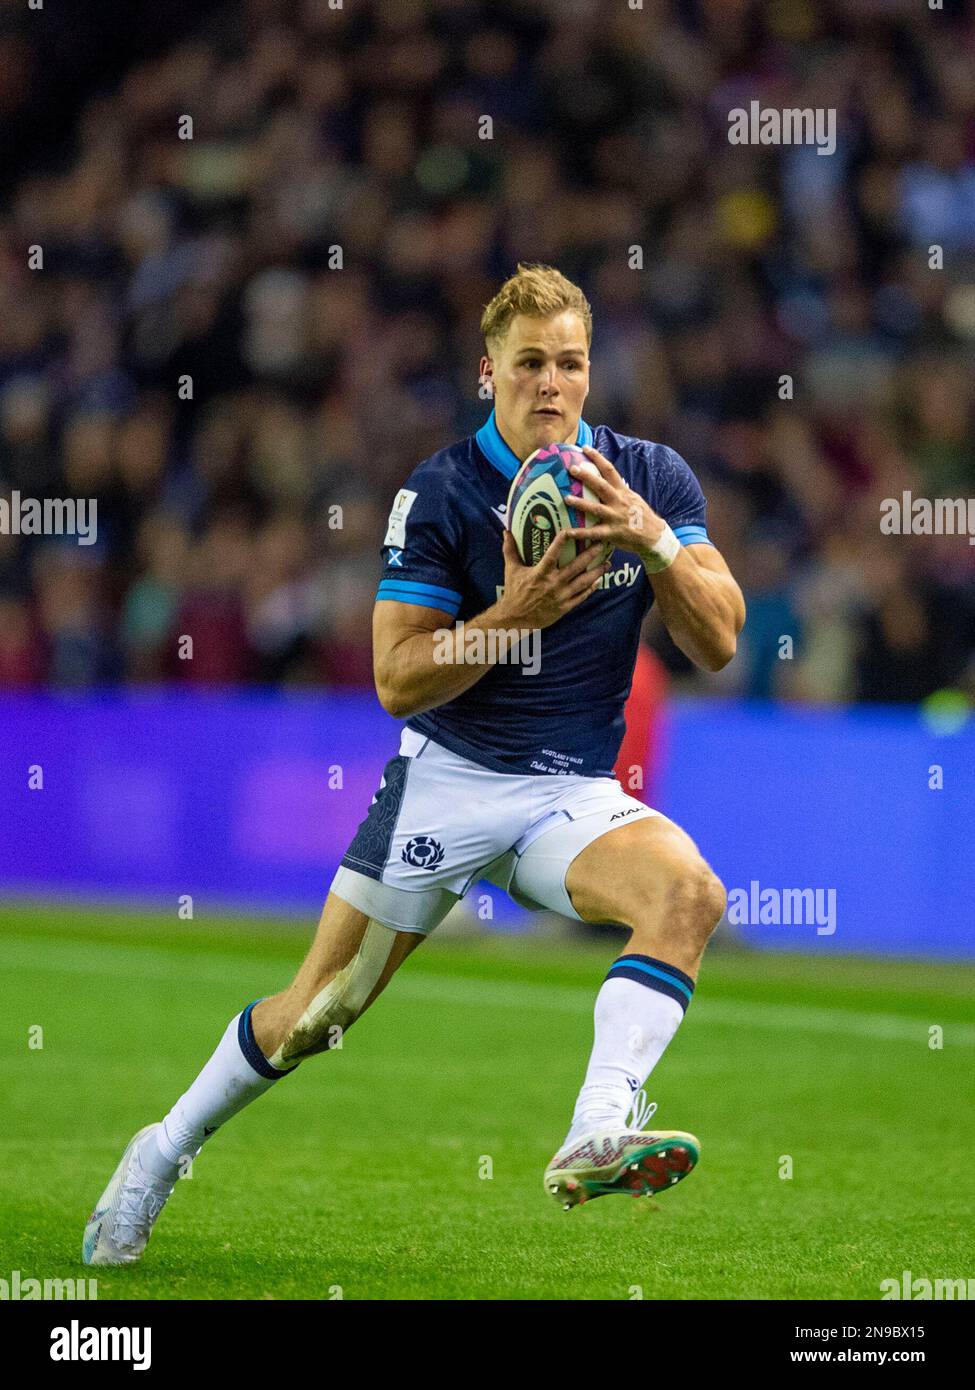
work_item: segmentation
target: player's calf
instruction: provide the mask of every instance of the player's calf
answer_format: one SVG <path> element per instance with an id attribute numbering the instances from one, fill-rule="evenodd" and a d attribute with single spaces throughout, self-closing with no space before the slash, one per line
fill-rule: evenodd
<path id="1" fill-rule="evenodd" d="M 697 969 L 706 944 L 725 907 L 725 889 L 686 834 L 663 817 L 640 819 L 596 839 L 572 861 L 565 880 L 574 908 L 585 920 L 620 923 L 632 929 L 627 948 L 611 965 L 595 1003 L 593 1049 L 567 1138 L 546 1171 L 546 1187 L 564 1206 L 613 1191 L 646 1192 L 674 1182 L 693 1169 L 700 1148 L 695 1138 L 682 1131 L 641 1132 L 640 1121 L 626 1121 L 632 1102 L 674 1036 L 693 997 Z"/>
<path id="2" fill-rule="evenodd" d="M 347 962 L 323 979 L 314 968 L 301 970 L 290 988 L 274 998 L 262 1001 L 255 1010 L 255 1037 L 271 1066 L 287 1070 L 306 1058 L 339 1045 L 344 1034 L 380 992 L 408 953 L 423 938 L 402 933 L 368 918 L 355 952 Z"/>

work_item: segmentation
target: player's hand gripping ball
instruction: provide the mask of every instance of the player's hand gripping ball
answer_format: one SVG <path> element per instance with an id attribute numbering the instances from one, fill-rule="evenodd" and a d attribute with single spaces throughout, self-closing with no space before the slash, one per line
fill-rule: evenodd
<path id="1" fill-rule="evenodd" d="M 521 466 L 513 479 L 508 497 L 507 526 L 514 536 L 520 557 L 526 565 L 536 565 L 560 530 L 582 528 L 596 524 L 592 515 L 571 507 L 572 496 L 582 496 L 594 501 L 599 501 L 582 479 L 569 474 L 568 467 L 574 463 L 598 478 L 598 471 L 577 446 L 556 442 L 536 450 Z M 581 549 L 593 550 L 592 568 L 604 562 L 612 552 L 613 545 L 569 538 L 562 547 L 558 561 L 560 569 L 573 561 Z"/>

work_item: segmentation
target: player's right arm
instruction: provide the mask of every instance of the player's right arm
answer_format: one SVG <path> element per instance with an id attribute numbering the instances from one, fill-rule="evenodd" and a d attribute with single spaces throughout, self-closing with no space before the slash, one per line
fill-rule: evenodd
<path id="1" fill-rule="evenodd" d="M 556 562 L 566 536 L 559 532 L 537 566 L 525 566 L 519 557 L 513 536 L 506 530 L 503 535 L 505 574 L 504 594 L 499 601 L 463 624 L 466 634 L 476 630 L 495 633 L 495 641 L 480 643 L 481 651 L 495 655 L 479 662 L 468 658 L 474 645 L 461 640 L 445 641 L 445 633 L 454 633 L 454 615 L 448 611 L 410 601 L 379 598 L 375 604 L 373 623 L 373 655 L 376 690 L 382 706 L 396 718 L 407 718 L 443 704 L 457 697 L 481 679 L 515 638 L 516 632 L 546 628 L 587 599 L 609 567 L 608 562 L 590 570 L 585 567 L 593 561 L 583 553 L 561 570 Z"/>

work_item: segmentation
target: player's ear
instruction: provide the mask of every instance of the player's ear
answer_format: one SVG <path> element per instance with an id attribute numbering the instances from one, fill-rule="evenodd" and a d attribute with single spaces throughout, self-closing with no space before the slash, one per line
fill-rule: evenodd
<path id="1" fill-rule="evenodd" d="M 493 364 L 491 359 L 483 355 L 480 361 L 479 394 L 484 398 L 494 397 L 494 386 L 492 374 Z"/>

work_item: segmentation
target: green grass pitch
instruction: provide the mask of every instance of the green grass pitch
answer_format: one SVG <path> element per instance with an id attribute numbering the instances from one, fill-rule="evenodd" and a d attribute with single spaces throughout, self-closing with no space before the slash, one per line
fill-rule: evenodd
<path id="1" fill-rule="evenodd" d="M 660 1127 L 690 1129 L 702 1140 L 702 1163 L 689 1179 L 658 1199 L 604 1198 L 565 1214 L 542 1191 L 542 1167 L 563 1138 L 591 1044 L 591 1004 L 615 947 L 538 939 L 432 940 L 413 955 L 382 998 L 334 1052 L 313 1059 L 225 1127 L 179 1184 L 139 1266 L 85 1271 L 79 1256 L 84 1221 L 133 1131 L 160 1117 L 194 1076 L 231 1016 L 252 999 L 284 986 L 300 959 L 307 936 L 282 923 L 230 919 L 184 923 L 147 915 L 21 907 L 0 911 L 5 1118 L 0 1173 L 0 1278 L 98 1278 L 98 1298 L 437 1299 L 878 1298 L 885 1277 L 975 1277 L 971 1243 L 975 968 L 712 951 L 687 1019 L 647 1087 Z M 931 1027 L 943 1028 L 943 1048 L 929 1046 Z"/>

